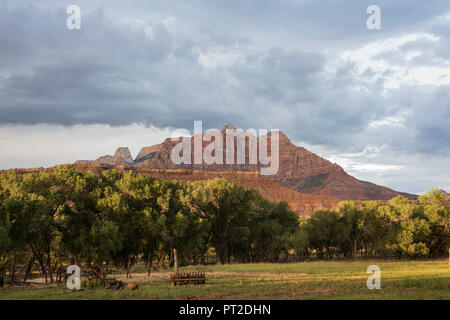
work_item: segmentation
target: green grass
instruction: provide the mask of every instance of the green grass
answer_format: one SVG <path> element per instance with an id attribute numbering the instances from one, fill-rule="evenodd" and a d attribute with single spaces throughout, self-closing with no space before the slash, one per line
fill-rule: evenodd
<path id="1" fill-rule="evenodd" d="M 285 264 L 244 264 L 191 267 L 182 268 L 182 271 L 202 269 L 207 271 L 207 283 L 203 285 L 171 286 L 167 279 L 157 279 L 150 282 L 141 283 L 138 290 L 129 292 L 123 291 L 113 291 L 102 289 L 84 289 L 83 291 L 71 292 L 64 287 L 40 289 L 36 288 L 5 288 L 0 291 L 0 299 L 185 299 L 189 298 L 194 299 L 450 299 L 450 269 L 447 260 L 438 261 L 349 261 L 327 262 L 312 262 Z M 368 266 L 374 264 L 381 268 L 381 290 L 367 290 L 366 281 L 369 275 L 366 271 Z"/>

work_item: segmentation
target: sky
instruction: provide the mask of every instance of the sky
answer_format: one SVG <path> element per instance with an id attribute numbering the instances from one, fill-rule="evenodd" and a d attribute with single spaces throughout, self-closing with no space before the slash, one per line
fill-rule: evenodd
<path id="1" fill-rule="evenodd" d="M 341 165 L 347 172 L 358 178 L 410 193 L 422 193 L 433 187 L 450 190 L 450 2 L 443 0 L 428 2 L 416 0 L 277 0 L 171 0 L 135 1 L 62 0 L 19 1 L 2 0 L 0 4 L 0 169 L 24 167 L 45 167 L 113 154 L 117 147 L 128 146 L 135 157 L 142 147 L 162 142 L 176 128 L 193 129 L 194 120 L 202 120 L 204 129 L 221 128 L 230 122 L 237 128 L 280 129 L 296 144 Z M 366 25 L 368 5 L 377 4 L 381 11 L 381 30 L 369 30 Z M 66 26 L 68 5 L 78 5 L 81 10 L 81 30 L 69 30 Z"/>

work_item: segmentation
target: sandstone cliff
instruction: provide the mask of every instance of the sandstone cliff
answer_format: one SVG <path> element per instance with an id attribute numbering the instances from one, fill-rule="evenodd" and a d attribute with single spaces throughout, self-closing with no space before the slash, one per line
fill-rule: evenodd
<path id="1" fill-rule="evenodd" d="M 115 166 L 116 165 L 126 165 L 133 164 L 134 162 L 128 147 L 122 147 L 117 149 L 113 157 L 109 155 L 103 156 L 93 161 L 89 161 L 83 160 L 78 161 L 75 163 L 86 163 L 93 162 L 111 165 Z"/>
<path id="2" fill-rule="evenodd" d="M 278 137 L 279 151 L 279 169 L 277 174 L 269 178 L 275 182 L 279 182 L 283 187 L 302 193 L 329 196 L 342 199 L 369 200 L 386 200 L 401 194 L 413 199 L 414 195 L 404 194 L 382 186 L 359 180 L 346 173 L 339 165 L 331 162 L 301 147 L 294 145 L 284 133 L 280 132 Z M 234 149 L 235 164 L 226 164 L 227 148 L 225 135 L 223 135 L 223 149 L 221 149 L 223 164 L 194 164 L 194 136 L 191 140 L 191 164 L 185 164 L 175 165 L 171 159 L 172 150 L 181 140 L 166 139 L 163 143 L 156 145 L 142 148 L 137 157 L 133 160 L 127 148 L 119 148 L 114 157 L 108 156 L 102 157 L 92 162 L 113 165 L 129 165 L 135 168 L 168 169 L 182 169 L 202 171 L 234 171 L 238 172 L 257 171 L 264 167 L 258 159 L 257 164 L 250 164 L 249 157 L 249 137 L 245 142 L 245 164 L 237 164 L 237 137 L 234 138 Z M 202 150 L 212 143 L 209 141 L 203 141 L 203 136 L 199 135 L 202 142 Z M 268 150 L 271 150 L 271 132 L 267 136 Z M 233 130 L 235 128 L 230 125 L 223 129 L 222 134 L 227 129 Z"/>

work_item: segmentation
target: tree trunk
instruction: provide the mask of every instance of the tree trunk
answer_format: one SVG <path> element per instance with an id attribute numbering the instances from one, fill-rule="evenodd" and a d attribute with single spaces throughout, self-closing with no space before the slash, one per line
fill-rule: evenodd
<path id="1" fill-rule="evenodd" d="M 130 274 L 131 263 L 127 258 L 125 262 L 124 265 L 125 263 L 126 275 L 126 279 L 127 279 L 131 278 L 129 272 Z"/>
<path id="2" fill-rule="evenodd" d="M 147 264 L 147 269 L 148 277 L 152 276 L 151 275 L 152 262 L 153 258 L 151 254 L 148 255 Z"/>
<path id="3" fill-rule="evenodd" d="M 34 257 L 30 257 L 25 273 L 23 281 L 25 282 L 29 276 L 31 272 L 34 261 Z"/>
<path id="4" fill-rule="evenodd" d="M 50 283 L 54 283 L 53 274 L 51 259 L 51 254 L 49 249 L 47 252 L 47 262 L 46 260 L 47 265 L 46 267 L 48 275 L 49 275 L 50 279 Z"/>
<path id="5" fill-rule="evenodd" d="M 10 277 L 10 281 L 11 285 L 14 285 L 15 283 L 15 278 L 16 262 L 16 257 L 14 257 L 11 269 Z"/>
<path id="6" fill-rule="evenodd" d="M 38 259 L 39 265 L 41 269 L 42 275 L 43 275 L 45 280 L 45 284 L 49 283 L 48 282 L 48 277 L 46 265 L 45 263 L 42 259 Z"/>
<path id="7" fill-rule="evenodd" d="M 174 273 L 177 274 L 178 274 L 178 262 L 177 249 L 175 248 L 173 248 L 173 252 L 174 266 Z"/>
<path id="8" fill-rule="evenodd" d="M 52 285 L 54 281 L 53 276 L 53 272 L 51 263 L 49 262 L 47 269 L 48 269 L 48 273 L 50 278 L 50 282 Z"/>

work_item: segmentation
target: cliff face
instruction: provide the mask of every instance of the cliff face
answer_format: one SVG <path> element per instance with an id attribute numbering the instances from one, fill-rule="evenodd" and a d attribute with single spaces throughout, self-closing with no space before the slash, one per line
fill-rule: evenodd
<path id="1" fill-rule="evenodd" d="M 343 199 L 366 200 L 387 200 L 402 193 L 369 182 L 361 181 L 349 175 L 339 166 L 301 147 L 294 145 L 284 133 L 280 132 L 278 137 L 279 151 L 279 169 L 275 175 L 266 177 L 271 181 L 276 182 L 282 187 L 305 194 L 323 195 Z M 92 162 L 111 165 L 129 165 L 134 168 L 169 169 L 181 169 L 192 170 L 203 171 L 221 172 L 225 171 L 244 172 L 256 172 L 268 165 L 262 165 L 258 155 L 257 164 L 250 164 L 249 141 L 256 138 L 252 136 L 245 138 L 245 164 L 237 164 L 238 137 L 234 137 L 234 164 L 226 164 L 227 152 L 227 140 L 225 136 L 225 129 L 233 130 L 233 126 L 227 126 L 222 130 L 223 136 L 222 147 L 216 150 L 217 158 L 222 153 L 222 164 L 215 163 L 211 164 L 194 164 L 194 142 L 196 138 L 202 141 L 202 152 L 213 142 L 204 140 L 204 133 L 191 138 L 191 164 L 174 164 L 171 158 L 173 148 L 180 143 L 181 139 L 177 140 L 167 139 L 161 144 L 142 148 L 135 160 L 132 159 L 127 148 L 119 148 L 113 157 L 104 156 Z M 271 133 L 267 135 L 268 154 L 270 157 L 271 143 Z M 239 136 L 240 132 L 232 131 Z M 259 149 L 259 142 L 255 141 Z M 412 195 L 402 194 L 411 197 Z"/>

